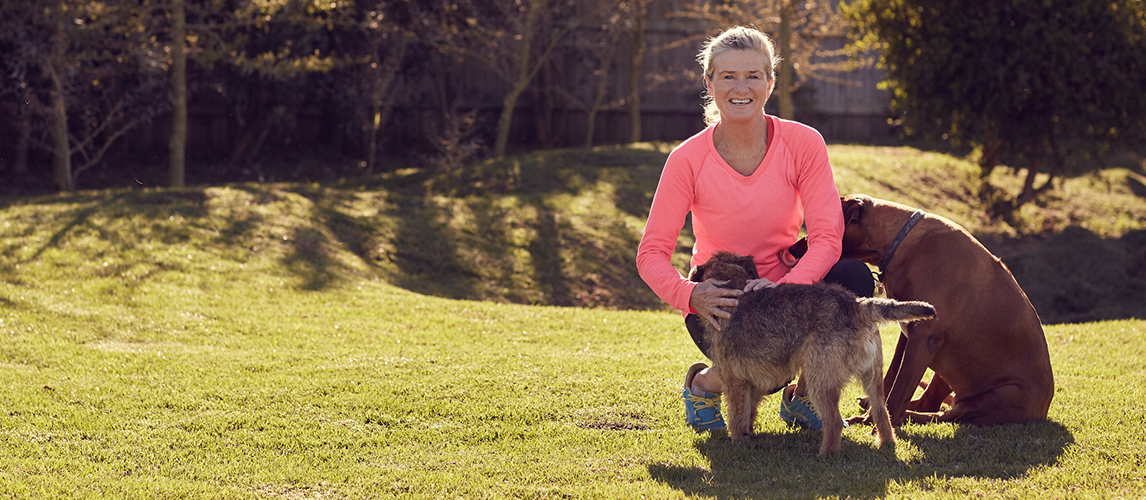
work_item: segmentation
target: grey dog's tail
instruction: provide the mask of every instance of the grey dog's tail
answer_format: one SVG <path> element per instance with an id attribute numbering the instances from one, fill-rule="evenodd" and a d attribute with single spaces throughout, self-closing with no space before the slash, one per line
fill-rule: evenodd
<path id="1" fill-rule="evenodd" d="M 917 301 L 908 301 L 904 302 L 882 298 L 872 298 L 868 299 L 860 299 L 861 308 L 872 321 L 879 323 L 884 323 L 892 321 L 911 321 L 936 318 L 936 312 L 933 306 L 925 302 Z"/>

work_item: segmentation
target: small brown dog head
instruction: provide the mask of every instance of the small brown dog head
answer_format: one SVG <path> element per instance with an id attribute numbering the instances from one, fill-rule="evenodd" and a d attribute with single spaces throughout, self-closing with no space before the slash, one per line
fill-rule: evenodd
<path id="1" fill-rule="evenodd" d="M 871 249 L 865 248 L 864 244 L 867 238 L 867 229 L 864 224 L 865 213 L 873 206 L 873 199 L 865 195 L 860 194 L 840 197 L 845 224 L 841 258 L 853 258 L 872 263 L 878 261 L 879 255 L 874 253 Z"/>
<path id="2" fill-rule="evenodd" d="M 840 198 L 846 227 L 850 226 L 854 223 L 859 222 L 862 217 L 864 210 L 872 205 L 872 199 L 866 195 L 858 194 L 857 195 L 841 196 Z"/>
<path id="3" fill-rule="evenodd" d="M 723 288 L 744 288 L 749 280 L 759 279 L 754 260 L 751 256 L 743 256 L 729 252 L 722 252 L 717 253 L 706 262 L 693 269 L 689 277 L 690 281 L 701 282 L 710 279 L 729 281 Z"/>

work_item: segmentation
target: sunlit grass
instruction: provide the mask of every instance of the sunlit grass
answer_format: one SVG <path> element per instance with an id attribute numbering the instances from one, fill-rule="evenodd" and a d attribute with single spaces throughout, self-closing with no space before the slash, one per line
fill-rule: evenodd
<path id="1" fill-rule="evenodd" d="M 831 498 L 1136 498 L 1146 494 L 1141 467 L 1146 456 L 1146 322 L 1135 320 L 1046 327 L 1058 387 L 1048 422 L 985 429 L 950 425 L 903 427 L 895 449 L 876 449 L 869 428 L 848 428 L 839 457 L 816 459 L 820 434 L 784 427 L 774 398 L 763 403 L 755 441 L 733 445 L 723 433 L 696 434 L 683 425 L 679 388 L 685 367 L 700 359 L 677 314 L 655 306 L 646 312 L 609 309 L 639 293 L 604 279 L 609 271 L 627 272 L 664 150 L 651 148 L 518 158 L 521 171 L 507 184 L 440 190 L 423 174 L 391 175 L 367 190 L 315 185 L 244 185 L 168 190 L 125 190 L 6 200 L 0 211 L 0 399 L 0 496 L 19 498 L 365 498 L 378 497 Z M 553 307 L 554 297 L 574 298 L 595 292 L 598 308 Z M 856 414 L 853 386 L 841 406 L 845 414 Z M 889 327 L 884 333 L 888 357 L 896 331 Z M 594 287 L 576 277 L 596 273 Z"/>

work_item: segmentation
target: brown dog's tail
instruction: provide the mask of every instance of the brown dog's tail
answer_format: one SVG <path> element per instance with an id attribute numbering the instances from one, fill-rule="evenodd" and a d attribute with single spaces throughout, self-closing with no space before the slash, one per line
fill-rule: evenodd
<path id="1" fill-rule="evenodd" d="M 882 298 L 866 298 L 859 300 L 862 312 L 874 323 L 885 323 L 893 321 L 910 321 L 928 319 L 936 318 L 936 312 L 933 306 L 925 302 L 917 301 L 908 301 L 904 302 Z"/>

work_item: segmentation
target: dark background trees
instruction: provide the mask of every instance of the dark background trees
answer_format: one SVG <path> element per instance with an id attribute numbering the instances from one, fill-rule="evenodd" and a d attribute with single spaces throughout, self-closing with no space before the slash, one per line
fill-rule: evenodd
<path id="1" fill-rule="evenodd" d="M 5 80 L 2 87 L 9 121 L 16 131 L 14 173 L 32 173 L 30 149 L 35 148 L 43 152 L 40 165 L 51 165 L 51 182 L 59 190 L 74 190 L 80 174 L 101 164 L 112 147 L 134 129 L 166 111 L 161 76 L 166 65 L 166 58 L 150 37 L 148 9 L 131 2 L 100 3 L 69 0 L 32 3 L 9 2 L 0 7 L 0 45 L 4 46 L 3 64 Z"/>
<path id="2" fill-rule="evenodd" d="M 1142 141 L 1146 115 L 1146 28 L 1142 1 L 1134 0 L 1097 1 L 1041 0 L 938 2 L 911 0 L 858 0 L 842 7 L 852 21 L 859 47 L 879 51 L 893 95 L 892 105 L 902 118 L 910 135 L 942 139 L 978 149 L 983 185 L 979 194 L 987 200 L 993 216 L 1009 220 L 1017 209 L 1053 187 L 1060 175 L 1102 167 L 1101 156 L 1118 142 Z M 990 173 L 1000 165 L 1027 169 L 1020 192 L 1004 192 L 989 183 Z"/>
<path id="3" fill-rule="evenodd" d="M 686 138 L 700 129 L 699 95 L 702 88 L 694 57 L 702 39 L 731 24 L 756 24 L 777 39 L 785 56 L 782 87 L 768 110 L 817 126 L 829 140 L 885 141 L 894 137 L 888 93 L 874 88 L 883 74 L 841 56 L 846 26 L 833 1 L 741 0 L 715 2 L 692 0 L 452 0 L 434 3 L 399 0 L 263 1 L 117 0 L 5 0 L 0 7 L 0 172 L 10 193 L 111 186 L 353 178 L 410 166 L 448 169 L 475 159 L 530 149 Z M 1142 98 L 1126 89 L 1142 89 L 1142 2 L 979 2 L 921 7 L 912 1 L 856 0 L 846 11 L 864 47 L 883 54 L 897 110 L 913 134 L 946 138 L 981 147 L 985 175 L 1000 164 L 1062 175 L 1120 141 L 1141 136 Z M 1014 197 L 984 188 L 985 196 L 997 196 L 1001 213 L 1038 193 L 1044 178 Z"/>

